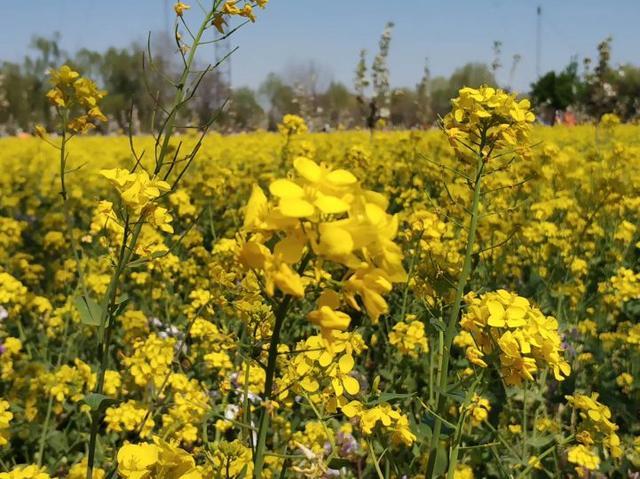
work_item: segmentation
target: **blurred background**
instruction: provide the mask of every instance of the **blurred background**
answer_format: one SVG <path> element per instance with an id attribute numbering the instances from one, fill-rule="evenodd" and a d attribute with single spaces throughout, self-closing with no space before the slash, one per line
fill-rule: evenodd
<path id="1" fill-rule="evenodd" d="M 256 9 L 257 21 L 253 28 L 242 28 L 229 39 L 219 38 L 211 28 L 211 41 L 200 56 L 203 66 L 224 61 L 207 82 L 189 114 L 195 122 L 202 122 L 225 106 L 218 128 L 228 132 L 273 128 L 284 113 L 302 114 L 314 130 L 363 127 L 382 121 L 387 128 L 429 127 L 449 109 L 449 101 L 461 86 L 497 85 L 532 99 L 541 122 L 570 124 L 598 119 L 603 113 L 614 112 L 628 122 L 637 118 L 640 108 L 640 61 L 637 47 L 640 43 L 640 3 L 636 0 L 599 1 L 595 0 L 536 1 L 482 0 L 388 2 L 380 0 L 327 1 L 272 0 L 264 10 Z M 161 100 L 173 94 L 161 75 L 169 75 L 179 66 L 175 40 L 176 17 L 169 0 L 108 1 L 30 0 L 10 3 L 0 19 L 0 134 L 17 134 L 31 131 L 35 122 L 48 126 L 53 117 L 45 100 L 47 69 L 66 62 L 97 81 L 109 94 L 103 108 L 111 120 L 99 133 L 119 133 L 126 127 L 132 107 L 136 130 L 143 133 L 149 128 L 155 97 Z M 187 23 L 201 18 L 196 2 L 184 17 Z M 146 52 L 148 38 L 153 59 L 153 70 Z M 178 31 L 186 35 L 184 25 L 178 24 Z"/>

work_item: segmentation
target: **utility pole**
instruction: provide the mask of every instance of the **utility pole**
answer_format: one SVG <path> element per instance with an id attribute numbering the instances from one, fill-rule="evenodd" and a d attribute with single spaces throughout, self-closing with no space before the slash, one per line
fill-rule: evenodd
<path id="1" fill-rule="evenodd" d="M 536 40 L 536 74 L 539 79 L 541 75 L 541 41 L 542 43 L 541 30 L 542 26 L 541 22 L 542 18 L 542 9 L 540 5 L 537 8 L 537 17 Z"/>
<path id="2" fill-rule="evenodd" d="M 215 100 L 215 107 L 220 108 L 228 98 L 231 90 L 231 50 L 230 39 L 216 32 L 215 44 L 215 63 L 217 66 L 216 71 Z"/>
<path id="3" fill-rule="evenodd" d="M 163 12 L 164 16 L 164 28 L 166 32 L 167 32 L 169 36 L 172 36 L 173 32 L 171 32 L 170 20 L 169 19 L 170 4 L 169 0 L 165 0 L 164 4 L 164 8 Z"/>

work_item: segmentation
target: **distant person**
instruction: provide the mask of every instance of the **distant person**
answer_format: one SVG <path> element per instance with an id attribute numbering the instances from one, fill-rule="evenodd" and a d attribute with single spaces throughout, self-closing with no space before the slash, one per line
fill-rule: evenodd
<path id="1" fill-rule="evenodd" d="M 568 126 L 575 126 L 577 122 L 575 113 L 570 109 L 568 109 L 564 112 L 563 119 L 563 124 L 567 125 Z"/>

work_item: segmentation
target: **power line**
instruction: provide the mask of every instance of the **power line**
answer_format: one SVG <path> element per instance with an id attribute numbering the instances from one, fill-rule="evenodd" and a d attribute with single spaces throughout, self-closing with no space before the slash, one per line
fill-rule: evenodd
<path id="1" fill-rule="evenodd" d="M 540 78 L 541 72 L 541 33 L 542 23 L 541 25 L 542 17 L 542 9 L 540 5 L 538 5 L 537 10 L 537 17 L 536 40 L 536 74 L 537 78 Z"/>

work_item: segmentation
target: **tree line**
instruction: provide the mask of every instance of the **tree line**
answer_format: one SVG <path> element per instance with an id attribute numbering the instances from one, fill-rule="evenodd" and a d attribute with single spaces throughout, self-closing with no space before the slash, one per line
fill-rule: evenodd
<path id="1" fill-rule="evenodd" d="M 423 76 L 413 87 L 391 88 L 387 63 L 394 25 L 388 22 L 381 37 L 376 55 L 370 60 L 363 49 L 355 66 L 353 86 L 331 81 L 329 72 L 312 62 L 290 66 L 284 74 L 269 73 L 256 90 L 246 87 L 232 89 L 218 70 L 202 77 L 201 96 L 181 113 L 183 127 L 197 128 L 216 116 L 215 128 L 223 132 L 248 131 L 259 129 L 273 130 L 282 116 L 291 113 L 303 116 L 314 130 L 363 127 L 424 128 L 434 125 L 450 108 L 450 101 L 462 86 L 495 85 L 497 73 L 502 66 L 500 41 L 494 44 L 494 61 L 489 65 L 482 63 L 468 63 L 455 70 L 449 77 L 440 76 L 432 77 L 426 59 Z M 135 134 L 152 131 L 156 111 L 173 93 L 174 86 L 166 80 L 179 68 L 172 53 L 176 44 L 167 36 L 157 35 L 149 45 L 134 43 L 128 48 L 110 48 L 103 52 L 83 49 L 71 55 L 60 49 L 60 35 L 33 37 L 28 55 L 20 62 L 1 62 L 0 67 L 0 135 L 32 131 L 37 123 L 49 130 L 53 125 L 54 113 L 44 97 L 48 89 L 47 71 L 65 62 L 96 82 L 109 93 L 103 102 L 103 110 L 110 120 L 98 133 L 125 133 L 132 124 Z M 584 59 L 581 71 L 575 58 L 562 72 L 550 71 L 531 85 L 530 97 L 541 118 L 552 124 L 557 110 L 572 110 L 584 121 L 599 118 L 603 113 L 614 112 L 627 121 L 636 119 L 640 110 L 640 69 L 632 65 L 611 66 L 611 38 L 598 45 L 598 59 L 593 67 L 590 59 Z M 521 57 L 514 55 L 509 75 L 511 79 Z"/>

